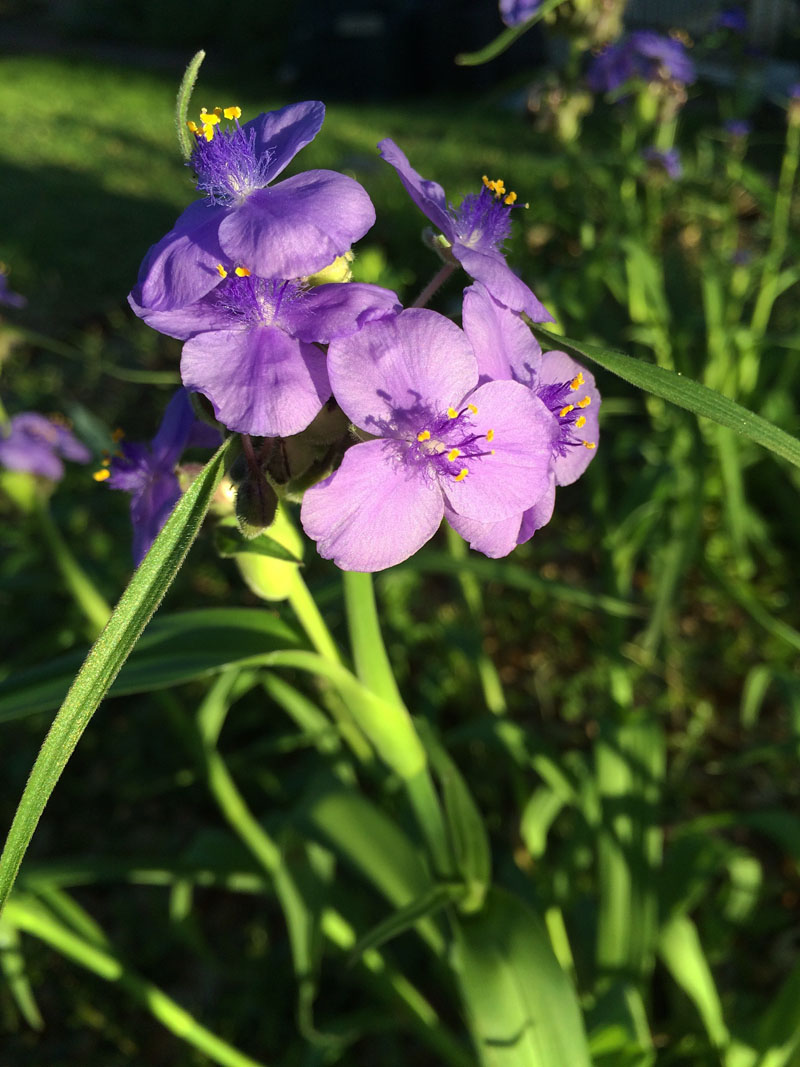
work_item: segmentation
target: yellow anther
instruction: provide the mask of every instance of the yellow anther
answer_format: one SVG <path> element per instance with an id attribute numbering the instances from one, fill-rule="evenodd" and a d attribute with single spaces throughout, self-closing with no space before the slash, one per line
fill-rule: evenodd
<path id="1" fill-rule="evenodd" d="M 594 449 L 596 446 L 596 442 L 584 441 L 583 446 L 589 449 Z"/>
<path id="2" fill-rule="evenodd" d="M 585 383 L 585 381 L 581 372 L 580 371 L 570 383 L 569 387 L 572 391 L 576 391 L 579 387 Z"/>
<path id="3" fill-rule="evenodd" d="M 242 277 L 247 277 L 251 275 L 251 271 L 245 267 L 241 266 L 235 268 L 234 272 L 237 276 Z"/>
<path id="4" fill-rule="evenodd" d="M 559 413 L 559 417 L 564 417 L 574 409 L 575 405 L 568 404 L 561 409 Z"/>
<path id="5" fill-rule="evenodd" d="M 424 430 L 417 434 L 417 440 L 420 442 L 424 442 L 430 439 L 431 435 L 428 430 Z"/>
<path id="6" fill-rule="evenodd" d="M 486 434 L 486 438 L 488 442 L 491 442 L 494 438 L 494 430 L 492 429 L 488 429 Z"/>
<path id="7" fill-rule="evenodd" d="M 574 423 L 575 427 L 579 429 L 583 427 L 587 421 L 585 416 L 579 416 Z"/>
<path id="8" fill-rule="evenodd" d="M 468 404 L 467 407 L 469 411 L 476 415 L 478 414 L 478 407 L 473 404 Z"/>
<path id="9" fill-rule="evenodd" d="M 121 428 L 116 428 L 111 435 L 114 442 L 117 443 L 124 438 L 125 434 Z"/>
<path id="10" fill-rule="evenodd" d="M 223 109 L 223 114 L 226 119 L 231 120 L 240 118 L 242 113 L 241 108 L 237 106 L 231 106 Z"/>
<path id="11" fill-rule="evenodd" d="M 588 395 L 578 402 L 577 406 L 581 408 L 585 408 L 591 404 L 591 399 Z"/>
<path id="12" fill-rule="evenodd" d="M 213 138 L 214 134 L 214 126 L 209 123 L 205 123 L 202 128 L 203 134 L 206 140 L 210 142 Z"/>
<path id="13" fill-rule="evenodd" d="M 447 414 L 450 419 L 454 419 L 458 417 L 459 413 L 452 406 L 447 409 Z"/>
<path id="14" fill-rule="evenodd" d="M 514 204 L 517 200 L 517 196 L 516 192 L 512 191 L 504 198 L 504 203 L 509 206 Z"/>
<path id="15" fill-rule="evenodd" d="M 110 471 L 106 468 L 98 470 L 93 473 L 93 479 L 98 482 L 102 482 L 110 477 Z"/>
<path id="16" fill-rule="evenodd" d="M 191 133 L 197 135 L 200 133 L 200 129 L 197 124 L 193 120 L 187 121 L 187 126 Z"/>
<path id="17" fill-rule="evenodd" d="M 215 125 L 219 123 L 221 119 L 221 109 L 217 108 L 212 112 L 208 112 L 204 107 L 200 113 L 200 121 L 204 126 L 208 124 Z"/>
<path id="18" fill-rule="evenodd" d="M 221 278 L 226 278 L 228 274 L 227 270 L 226 270 L 222 264 L 217 264 L 217 270 Z"/>
<path id="19" fill-rule="evenodd" d="M 456 475 L 455 480 L 457 482 L 463 481 L 469 473 L 467 468 L 465 467 L 459 471 L 458 475 Z"/>
<path id="20" fill-rule="evenodd" d="M 111 462 L 111 456 L 105 455 L 101 461 L 101 467 L 109 467 Z"/>
<path id="21" fill-rule="evenodd" d="M 461 454 L 461 450 L 457 448 L 453 448 L 447 454 L 446 458 L 450 461 L 455 461 Z"/>
<path id="22" fill-rule="evenodd" d="M 223 112 L 222 107 L 214 107 L 213 113 L 216 117 L 218 121 L 222 118 Z"/>

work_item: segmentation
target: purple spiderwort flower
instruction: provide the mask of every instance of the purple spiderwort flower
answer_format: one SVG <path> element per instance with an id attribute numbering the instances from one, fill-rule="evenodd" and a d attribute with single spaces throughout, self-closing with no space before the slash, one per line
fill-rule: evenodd
<path id="1" fill-rule="evenodd" d="M 679 180 L 683 173 L 682 165 L 678 149 L 672 148 L 664 150 L 651 146 L 642 150 L 641 154 L 643 159 L 649 164 L 662 170 L 672 180 Z"/>
<path id="2" fill-rule="evenodd" d="M 215 289 L 187 308 L 153 312 L 130 301 L 134 311 L 156 330 L 186 341 L 181 358 L 181 376 L 187 389 L 205 394 L 213 405 L 216 418 L 231 431 L 260 436 L 289 436 L 306 429 L 331 395 L 325 356 L 317 346 L 356 332 L 365 321 L 401 310 L 396 294 L 379 286 L 362 283 L 331 283 L 309 288 L 296 280 L 261 279 L 241 268 L 228 272 L 220 265 Z"/>
<path id="3" fill-rule="evenodd" d="M 637 77 L 647 82 L 672 80 L 687 84 L 693 83 L 696 77 L 695 67 L 688 55 L 685 46 L 680 40 L 642 29 L 633 33 L 609 46 L 595 57 L 589 67 L 586 77 L 589 87 L 595 92 L 612 92 L 632 78 Z"/>
<path id="4" fill-rule="evenodd" d="M 2 263 L 0 265 L 0 305 L 17 308 L 24 308 L 27 304 L 27 299 L 9 288 L 8 283 L 7 273 Z"/>
<path id="5" fill-rule="evenodd" d="M 450 252 L 472 278 L 482 282 L 500 302 L 516 311 L 524 311 L 534 322 L 553 322 L 553 318 L 524 282 L 508 267 L 502 248 L 510 232 L 510 216 L 516 197 L 515 193 L 506 193 L 502 181 L 490 182 L 485 177 L 480 193 L 466 195 L 458 209 L 448 203 L 443 188 L 434 181 L 423 179 L 411 166 L 406 156 L 391 139 L 384 139 L 378 146 L 382 158 L 394 167 L 402 183 L 417 206 L 437 228 L 450 244 Z"/>
<path id="6" fill-rule="evenodd" d="M 183 307 L 205 296 L 218 282 L 217 263 L 231 261 L 267 278 L 301 277 L 320 270 L 342 254 L 375 223 L 375 212 L 367 193 L 353 178 L 327 170 L 308 171 L 271 185 L 299 151 L 314 139 L 322 124 L 325 110 L 322 102 L 308 101 L 263 114 L 240 127 L 238 107 L 201 114 L 202 128 L 194 124 L 195 147 L 189 162 L 197 174 L 198 188 L 207 197 L 190 205 L 178 219 L 173 230 L 147 252 L 132 296 L 137 304 L 157 311 Z M 231 128 L 221 128 L 222 116 L 231 121 Z"/>
<path id="7" fill-rule="evenodd" d="M 60 480 L 64 474 L 63 459 L 81 463 L 89 462 L 91 455 L 88 449 L 64 426 L 36 412 L 23 412 L 12 417 L 6 432 L 0 428 L 0 465 L 10 470 L 23 471 L 43 477 L 55 482 Z"/>
<path id="8" fill-rule="evenodd" d="M 531 18 L 540 8 L 542 0 L 499 0 L 499 10 L 502 21 L 508 27 L 516 27 Z"/>
<path id="9" fill-rule="evenodd" d="M 103 468 L 95 473 L 95 480 L 107 482 L 110 488 L 124 490 L 131 494 L 130 510 L 133 529 L 133 556 L 136 567 L 142 561 L 182 493 L 175 470 L 182 453 L 188 447 L 216 447 L 220 442 L 220 433 L 196 418 L 186 389 L 179 389 L 170 400 L 157 433 L 150 444 L 122 441 L 119 454 L 105 460 Z"/>
<path id="10" fill-rule="evenodd" d="M 348 449 L 337 472 L 305 492 L 301 513 L 303 528 L 318 544 L 319 553 L 345 570 L 378 571 L 407 559 L 434 535 L 446 510 L 469 519 L 492 523 L 526 510 L 547 491 L 551 453 L 558 427 L 545 406 L 517 381 L 492 381 L 479 385 L 477 360 L 463 332 L 453 322 L 428 309 L 409 309 L 395 317 L 371 322 L 349 340 L 332 342 L 328 354 L 330 379 L 339 405 L 368 439 Z"/>
<path id="11" fill-rule="evenodd" d="M 475 284 L 464 292 L 463 319 L 464 329 L 477 358 L 481 381 L 495 379 L 511 379 L 524 385 L 548 411 L 554 428 L 547 488 L 533 506 L 497 522 L 478 521 L 446 511 L 447 520 L 470 544 L 472 548 L 494 558 L 505 556 L 519 544 L 526 542 L 553 516 L 556 486 L 570 485 L 580 477 L 595 454 L 599 437 L 598 414 L 600 398 L 592 375 L 563 352 L 553 351 L 542 354 L 541 348 L 520 316 L 499 305 L 482 286 Z"/>
<path id="12" fill-rule="evenodd" d="M 727 119 L 723 124 L 724 131 L 736 139 L 742 139 L 748 136 L 752 131 L 752 123 L 747 119 Z"/>

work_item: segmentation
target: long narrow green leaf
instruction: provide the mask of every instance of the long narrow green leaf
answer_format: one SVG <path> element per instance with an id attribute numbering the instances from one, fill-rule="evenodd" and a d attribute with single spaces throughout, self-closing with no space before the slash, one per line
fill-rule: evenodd
<path id="1" fill-rule="evenodd" d="M 156 610 L 182 563 L 198 531 L 223 472 L 228 445 L 226 441 L 179 501 L 168 521 L 126 588 L 106 627 L 96 641 L 60 709 L 42 746 L 19 804 L 0 859 L 0 911 L 8 897 L 23 858 L 45 806 L 68 760 L 100 702 L 107 692 L 144 628 Z"/>
<path id="2" fill-rule="evenodd" d="M 591 1067 L 583 1021 L 575 991 L 555 958 L 544 923 L 517 896 L 494 887 L 489 893 L 483 911 L 461 919 L 456 927 L 453 961 L 466 1012 L 483 1067 Z"/>
<path id="3" fill-rule="evenodd" d="M 688 916 L 680 915 L 672 918 L 662 929 L 659 944 L 659 954 L 673 978 L 693 1002 L 702 1020 L 708 1036 L 716 1048 L 724 1049 L 731 1038 L 723 1016 L 722 1007 L 710 968 L 701 944 L 696 926 Z"/>
<path id="4" fill-rule="evenodd" d="M 131 654 L 110 690 L 109 696 L 117 696 L 165 688 L 211 674 L 268 651 L 304 647 L 305 643 L 300 634 L 280 619 L 265 610 L 246 608 L 213 608 L 168 614 L 153 620 Z M 83 652 L 60 657 L 52 662 L 8 678 L 0 686 L 0 723 L 59 707 L 84 657 Z"/>
<path id="5" fill-rule="evenodd" d="M 800 467 L 800 440 L 788 434 L 760 416 L 744 408 L 727 397 L 693 380 L 676 373 L 633 358 L 617 351 L 560 337 L 534 325 L 531 332 L 549 349 L 557 349 L 579 358 L 589 359 L 626 381 L 697 415 L 708 418 L 735 431 L 795 465 Z"/>

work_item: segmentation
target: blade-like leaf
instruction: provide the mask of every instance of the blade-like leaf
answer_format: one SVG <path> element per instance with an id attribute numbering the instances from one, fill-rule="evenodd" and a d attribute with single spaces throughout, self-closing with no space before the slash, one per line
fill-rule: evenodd
<path id="1" fill-rule="evenodd" d="M 265 532 L 254 538 L 245 538 L 235 527 L 227 526 L 221 526 L 216 529 L 214 540 L 216 548 L 220 555 L 226 558 L 233 557 L 241 553 L 255 554 L 302 565 L 302 561 L 297 558 L 290 550 Z"/>
<path id="2" fill-rule="evenodd" d="M 484 910 L 457 922 L 453 960 L 468 1018 L 482 1067 L 591 1067 L 584 1026 L 575 991 L 555 958 L 544 923 L 517 896 L 495 887 L 489 891 Z"/>
<path id="3" fill-rule="evenodd" d="M 434 886 L 424 894 L 398 910 L 371 929 L 368 933 L 361 937 L 352 950 L 351 957 L 357 959 L 372 948 L 376 948 L 409 929 L 422 918 L 433 915 L 448 905 L 457 901 L 464 896 L 464 885 L 443 883 Z"/>
<path id="4" fill-rule="evenodd" d="M 671 371 L 633 358 L 617 351 L 560 337 L 534 325 L 531 332 L 549 349 L 558 349 L 578 358 L 589 359 L 626 381 L 693 413 L 710 419 L 735 431 L 795 465 L 800 467 L 800 441 L 753 412 L 749 411 L 727 397 L 693 380 Z"/>
<path id="5" fill-rule="evenodd" d="M 23 858 L 44 808 L 68 760 L 101 700 L 106 694 L 144 628 L 156 610 L 182 563 L 198 531 L 223 472 L 230 439 L 224 443 L 183 495 L 123 594 L 107 625 L 96 641 L 57 714 L 34 765 L 13 820 L 0 861 L 0 911 L 8 897 Z"/>
<path id="6" fill-rule="evenodd" d="M 280 619 L 265 611 L 240 608 L 217 608 L 177 613 L 154 619 L 137 645 L 111 688 L 109 695 L 116 696 L 164 688 L 206 675 L 275 649 L 302 648 L 305 643 L 300 635 Z M 5 680 L 0 686 L 0 722 L 22 717 L 59 706 L 84 657 L 84 653 L 73 653 Z"/>

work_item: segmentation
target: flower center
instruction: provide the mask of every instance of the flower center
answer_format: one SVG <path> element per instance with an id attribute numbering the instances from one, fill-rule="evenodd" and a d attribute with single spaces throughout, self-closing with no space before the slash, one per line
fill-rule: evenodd
<path id="1" fill-rule="evenodd" d="M 241 109 L 236 106 L 223 109 L 215 108 L 213 112 L 201 111 L 199 124 L 191 121 L 187 124 L 195 139 L 195 145 L 188 163 L 196 173 L 198 190 L 205 192 L 211 202 L 227 206 L 243 202 L 251 192 L 266 187 L 271 155 L 268 151 L 259 156 L 255 151 L 256 130 L 245 131 L 239 124 Z M 229 123 L 225 129 L 221 126 L 223 119 Z"/>
<path id="2" fill-rule="evenodd" d="M 483 187 L 479 193 L 466 194 L 458 210 L 451 209 L 455 220 L 457 236 L 465 244 L 470 246 L 487 245 L 498 251 L 510 234 L 510 213 L 517 199 L 516 192 L 507 192 L 502 179 L 489 180 L 487 176 L 483 176 Z"/>
<path id="3" fill-rule="evenodd" d="M 472 416 L 479 412 L 475 404 L 468 404 L 458 412 L 454 407 L 449 407 L 446 413 L 427 420 L 425 426 L 416 433 L 409 450 L 411 460 L 424 464 L 428 469 L 438 475 L 452 478 L 456 481 L 463 481 L 469 474 L 469 464 L 471 460 L 494 454 L 494 449 L 485 449 L 483 442 L 490 443 L 494 438 L 494 430 L 490 429 L 484 434 L 472 433 Z"/>
<path id="4" fill-rule="evenodd" d="M 582 410 L 591 405 L 591 397 L 587 394 L 581 398 L 578 394 L 585 381 L 580 371 L 574 378 L 567 382 L 546 384 L 537 388 L 537 394 L 549 409 L 559 420 L 560 435 L 554 446 L 554 452 L 561 456 L 565 455 L 570 447 L 581 446 L 593 450 L 597 444 L 576 435 L 575 431 L 580 430 L 585 426 L 587 420 Z"/>
<path id="5" fill-rule="evenodd" d="M 217 268 L 223 280 L 212 293 L 215 304 L 229 314 L 233 320 L 256 326 L 280 325 L 280 319 L 293 303 L 302 298 L 306 290 L 299 282 L 267 279 L 255 276 L 245 267 L 238 267 L 229 273 L 220 263 Z"/>

